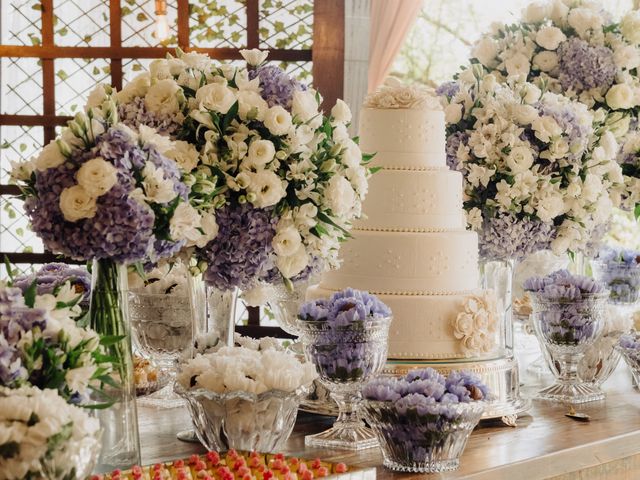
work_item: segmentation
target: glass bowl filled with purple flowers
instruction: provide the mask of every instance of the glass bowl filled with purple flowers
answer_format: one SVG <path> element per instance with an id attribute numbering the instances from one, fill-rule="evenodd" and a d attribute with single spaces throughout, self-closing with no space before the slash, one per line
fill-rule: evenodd
<path id="1" fill-rule="evenodd" d="M 381 370 L 386 362 L 389 326 L 391 321 L 391 310 L 376 297 L 366 292 L 350 289 L 335 293 L 330 299 L 311 300 L 302 305 L 299 314 L 299 325 L 307 359 L 314 364 L 322 384 L 326 386 L 339 408 L 338 418 L 329 430 L 305 438 L 305 445 L 352 450 L 358 450 L 377 446 L 378 442 L 373 431 L 364 425 L 360 411 L 362 386 Z"/>
<path id="2" fill-rule="evenodd" d="M 640 332 L 634 331 L 630 333 L 622 335 L 619 339 L 616 348 L 622 355 L 631 370 L 635 385 L 640 385 Z"/>
<path id="3" fill-rule="evenodd" d="M 468 373 L 453 371 L 446 377 L 433 368 L 411 370 L 405 377 L 380 377 L 367 384 L 363 389 L 365 417 L 379 439 L 383 454 L 385 467 L 395 471 L 426 473 L 443 472 L 457 469 L 469 436 L 479 421 L 485 409 L 485 401 L 489 394 L 487 387 L 475 376 Z"/>
<path id="4" fill-rule="evenodd" d="M 637 303 L 640 299 L 640 252 L 633 250 L 625 250 L 608 248 L 599 252 L 598 256 L 592 263 L 592 268 L 594 277 L 605 284 L 610 292 L 609 301 L 613 304 L 623 306 L 631 306 Z"/>
<path id="5" fill-rule="evenodd" d="M 604 284 L 591 278 L 572 274 L 566 270 L 560 270 L 543 277 L 533 277 L 526 280 L 523 288 L 531 294 L 533 310 L 532 316 L 536 335 L 543 351 L 547 364 L 556 378 L 556 383 L 538 392 L 537 398 L 575 404 L 604 399 L 604 394 L 599 385 L 584 381 L 578 375 L 578 366 L 588 348 L 597 341 L 603 330 L 605 309 L 609 295 Z"/>

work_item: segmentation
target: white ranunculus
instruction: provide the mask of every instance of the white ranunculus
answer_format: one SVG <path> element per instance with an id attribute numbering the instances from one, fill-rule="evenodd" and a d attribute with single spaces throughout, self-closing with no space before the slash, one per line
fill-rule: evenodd
<path id="1" fill-rule="evenodd" d="M 621 45 L 614 50 L 614 62 L 618 68 L 630 70 L 636 68 L 640 65 L 640 53 L 637 47 L 630 45 Z"/>
<path id="2" fill-rule="evenodd" d="M 344 217 L 353 209 L 356 198 L 356 194 L 349 181 L 344 176 L 337 174 L 331 178 L 324 192 L 325 202 L 334 215 L 340 217 Z"/>
<path id="3" fill-rule="evenodd" d="M 296 228 L 291 226 L 282 229 L 277 232 L 272 241 L 272 246 L 276 254 L 280 256 L 289 256 L 295 254 L 302 242 L 300 234 Z"/>
<path id="4" fill-rule="evenodd" d="M 549 16 L 550 12 L 549 4 L 547 2 L 538 1 L 530 3 L 523 11 L 522 16 L 524 21 L 528 23 L 541 23 Z"/>
<path id="5" fill-rule="evenodd" d="M 276 265 L 278 269 L 284 277 L 291 278 L 300 273 L 309 265 L 309 258 L 303 245 L 300 245 L 297 251 L 293 255 L 287 256 L 277 256 Z"/>
<path id="6" fill-rule="evenodd" d="M 292 127 L 292 118 L 289 112 L 280 105 L 269 108 L 265 115 L 264 124 L 271 134 L 279 136 L 286 135 Z"/>
<path id="7" fill-rule="evenodd" d="M 640 11 L 636 10 L 632 10 L 624 15 L 620 24 L 620 29 L 624 37 L 631 43 L 635 45 L 640 45 Z"/>
<path id="8" fill-rule="evenodd" d="M 264 208 L 275 205 L 287 195 L 281 179 L 276 173 L 266 170 L 254 173 L 251 173 L 251 182 L 247 189 L 248 192 L 255 194 L 255 199 L 251 203 L 258 208 Z"/>
<path id="9" fill-rule="evenodd" d="M 145 194 L 146 199 L 158 203 L 167 203 L 174 199 L 177 195 L 173 187 L 173 182 L 169 179 L 164 179 L 164 170 L 161 168 L 156 168 L 152 162 L 147 161 L 142 171 L 143 180 L 142 184 Z"/>
<path id="10" fill-rule="evenodd" d="M 96 366 L 84 366 L 68 370 L 65 375 L 65 380 L 69 388 L 73 392 L 77 392 L 82 395 L 87 391 L 92 377 L 96 371 Z"/>
<path id="11" fill-rule="evenodd" d="M 197 167 L 199 159 L 199 154 L 196 148 L 191 144 L 185 141 L 179 140 L 173 142 L 172 148 L 171 148 L 164 153 L 167 157 L 175 161 L 179 167 L 183 172 L 188 173 L 192 171 Z"/>
<path id="12" fill-rule="evenodd" d="M 560 44 L 566 40 L 566 36 L 564 34 L 559 28 L 552 26 L 544 26 L 537 32 L 535 40 L 537 44 L 546 49 L 552 51 L 557 49 Z"/>
<path id="13" fill-rule="evenodd" d="M 318 103 L 315 96 L 315 91 L 311 90 L 302 91 L 296 90 L 293 95 L 292 100 L 292 105 L 291 109 L 293 115 L 298 117 L 303 122 L 307 122 L 319 114 L 318 109 Z"/>
<path id="14" fill-rule="evenodd" d="M 56 141 L 52 141 L 47 145 L 45 146 L 35 160 L 35 168 L 39 171 L 44 171 L 51 168 L 55 168 L 63 164 L 66 159 L 62 153 Z"/>
<path id="15" fill-rule="evenodd" d="M 187 246 L 193 246 L 201 237 L 200 227 L 201 219 L 196 209 L 187 202 L 181 202 L 176 208 L 170 221 L 169 229 L 172 240 L 174 241 L 187 240 Z"/>
<path id="16" fill-rule="evenodd" d="M 524 146 L 517 146 L 512 148 L 506 159 L 506 163 L 513 173 L 519 173 L 530 169 L 533 164 L 534 158 L 531 149 Z"/>
<path id="17" fill-rule="evenodd" d="M 535 119 L 532 124 L 532 127 L 534 130 L 536 138 L 544 142 L 549 142 L 553 138 L 560 136 L 562 133 L 562 128 L 558 124 L 553 117 L 547 116 L 542 116 Z"/>
<path id="18" fill-rule="evenodd" d="M 543 51 L 533 56 L 533 65 L 539 69 L 543 72 L 548 72 L 552 70 L 558 66 L 558 55 L 554 52 L 547 51 Z"/>
<path id="19" fill-rule="evenodd" d="M 612 109 L 621 110 L 626 110 L 635 107 L 637 104 L 634 91 L 628 84 L 616 84 L 610 88 L 605 97 L 607 103 Z"/>
<path id="20" fill-rule="evenodd" d="M 483 65 L 487 67 L 492 68 L 496 66 L 497 62 L 498 45 L 491 37 L 482 37 L 475 45 L 472 50 L 471 55 L 479 61 Z"/>
<path id="21" fill-rule="evenodd" d="M 589 8 L 581 7 L 570 9 L 568 16 L 568 22 L 571 27 L 574 28 L 580 37 L 584 37 L 589 31 L 597 31 L 602 28 L 603 20 L 602 16 L 597 12 Z"/>
<path id="22" fill-rule="evenodd" d="M 75 222 L 81 219 L 94 217 L 96 213 L 96 198 L 88 194 L 82 186 L 78 185 L 66 188 L 61 193 L 59 203 L 60 209 L 65 219 L 70 222 Z"/>
<path id="23" fill-rule="evenodd" d="M 528 57 L 521 53 L 516 53 L 505 61 L 505 65 L 507 72 L 510 77 L 521 77 L 525 80 L 530 71 L 530 61 Z"/>
<path id="24" fill-rule="evenodd" d="M 117 182 L 117 169 L 109 162 L 99 156 L 84 163 L 77 172 L 76 177 L 79 185 L 83 187 L 88 194 L 94 197 L 98 197 L 108 192 Z"/>
<path id="25" fill-rule="evenodd" d="M 274 145 L 271 141 L 259 139 L 251 142 L 250 146 L 249 146 L 247 159 L 250 164 L 258 168 L 263 167 L 274 159 L 275 151 Z"/>
<path id="26" fill-rule="evenodd" d="M 349 123 L 352 118 L 352 114 L 350 109 L 348 105 L 342 100 L 338 99 L 335 104 L 331 110 L 331 115 L 336 122 Z"/>
<path id="27" fill-rule="evenodd" d="M 86 105 L 86 110 L 96 107 L 100 107 L 107 98 L 107 93 L 104 84 L 98 84 L 91 92 L 88 97 Z"/>
<path id="28" fill-rule="evenodd" d="M 253 49 L 241 49 L 240 53 L 246 62 L 251 66 L 258 66 L 265 62 L 266 58 L 268 57 L 269 51 L 263 51 L 255 48 Z"/>
<path id="29" fill-rule="evenodd" d="M 251 119 L 263 120 L 265 114 L 269 108 L 267 103 L 258 92 L 251 90 L 243 90 L 238 93 L 238 100 L 239 104 L 238 113 L 241 119 L 246 120 L 251 116 Z"/>
<path id="30" fill-rule="evenodd" d="M 157 80 L 172 79 L 173 77 L 171 70 L 171 65 L 167 59 L 156 59 L 151 62 L 149 66 L 149 70 L 151 78 Z"/>
<path id="31" fill-rule="evenodd" d="M 145 72 L 138 75 L 124 87 L 122 91 L 116 93 L 116 98 L 119 103 L 130 103 L 135 97 L 144 97 L 148 90 L 151 83 L 149 74 Z"/>
<path id="32" fill-rule="evenodd" d="M 162 116 L 173 116 L 180 111 L 180 105 L 178 93 L 180 92 L 180 88 L 176 82 L 172 79 L 165 79 L 157 82 L 150 87 L 145 96 L 144 102 L 147 109 L 152 112 Z"/>
<path id="33" fill-rule="evenodd" d="M 212 110 L 224 114 L 228 112 L 231 107 L 236 101 L 236 96 L 232 90 L 223 84 L 217 83 L 212 83 L 199 88 L 196 92 L 196 99 L 199 103 L 199 108 Z"/>
<path id="34" fill-rule="evenodd" d="M 458 103 L 452 103 L 448 105 L 444 108 L 445 119 L 446 123 L 451 124 L 457 124 L 462 118 L 462 105 Z"/>

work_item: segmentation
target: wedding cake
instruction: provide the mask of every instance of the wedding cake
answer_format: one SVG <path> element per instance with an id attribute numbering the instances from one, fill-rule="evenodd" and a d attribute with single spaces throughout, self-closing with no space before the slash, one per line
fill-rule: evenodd
<path id="1" fill-rule="evenodd" d="M 351 238 L 341 248 L 342 268 L 325 273 L 319 285 L 310 288 L 308 296 L 312 298 L 326 297 L 347 287 L 365 290 L 376 295 L 391 308 L 394 316 L 389 336 L 389 359 L 447 360 L 497 357 L 501 344 L 497 318 L 491 296 L 479 290 L 478 241 L 476 233 L 466 230 L 462 193 L 463 186 L 461 173 L 449 169 L 446 164 L 444 115 L 436 98 L 425 89 L 406 86 L 387 86 L 367 97 L 360 119 L 360 144 L 362 151 L 376 153 L 372 164 L 380 170 L 371 177 L 368 195 L 363 206 L 364 217 L 355 223 Z"/>

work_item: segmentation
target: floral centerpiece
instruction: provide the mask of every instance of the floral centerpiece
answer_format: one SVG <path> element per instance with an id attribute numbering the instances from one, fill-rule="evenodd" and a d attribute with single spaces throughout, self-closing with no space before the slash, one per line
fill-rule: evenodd
<path id="1" fill-rule="evenodd" d="M 91 472 L 100 446 L 98 420 L 89 416 L 87 412 L 66 402 L 55 390 L 47 389 L 43 390 L 33 387 L 23 387 L 15 389 L 0 387 L 0 430 L 2 434 L 0 441 L 0 471 L 4 480 L 37 479 L 64 480 L 84 480 Z"/>
<path id="2" fill-rule="evenodd" d="M 384 458 L 384 465 L 393 470 L 405 472 L 439 472 L 456 469 L 470 433 L 479 421 L 484 410 L 484 402 L 489 396 L 488 388 L 476 377 L 468 373 L 453 371 L 446 377 L 432 368 L 412 370 L 402 378 L 381 377 L 370 382 L 363 389 L 366 417 L 379 438 Z"/>
<path id="3" fill-rule="evenodd" d="M 595 259 L 592 263 L 592 267 L 596 278 L 607 285 L 610 292 L 610 302 L 617 305 L 633 305 L 637 303 L 640 298 L 640 251 L 630 250 L 625 250 L 617 248 L 607 248 L 600 251 Z"/>
<path id="4" fill-rule="evenodd" d="M 616 21 L 596 2 L 578 0 L 572 1 L 553 0 L 546 2 L 534 2 L 524 10 L 522 20 L 514 25 L 495 25 L 492 30 L 480 39 L 473 51 L 473 62 L 478 62 L 495 74 L 500 81 L 526 80 L 551 91 L 579 101 L 586 105 L 604 130 L 613 133 L 621 146 L 616 155 L 624 173 L 623 205 L 631 210 L 640 202 L 640 135 L 637 131 L 637 112 L 640 101 L 636 92 L 640 86 L 638 71 L 640 63 L 640 12 L 633 10 L 624 15 L 620 21 Z"/>

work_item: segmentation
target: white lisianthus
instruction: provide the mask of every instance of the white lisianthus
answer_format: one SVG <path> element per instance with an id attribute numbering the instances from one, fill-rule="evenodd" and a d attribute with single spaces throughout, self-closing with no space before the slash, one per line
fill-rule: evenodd
<path id="1" fill-rule="evenodd" d="M 550 142 L 552 138 L 560 136 L 562 133 L 562 129 L 555 120 L 555 119 L 549 116 L 542 116 L 535 119 L 532 123 L 532 128 L 534 129 L 536 138 L 544 142 Z"/>
<path id="2" fill-rule="evenodd" d="M 549 16 L 550 12 L 549 4 L 546 2 L 537 1 L 529 4 L 522 12 L 523 20 L 528 23 L 541 23 Z"/>
<path id="3" fill-rule="evenodd" d="M 471 53 L 472 57 L 476 58 L 481 64 L 491 68 L 495 67 L 497 63 L 496 57 L 498 52 L 498 45 L 491 37 L 482 37 L 475 45 Z"/>
<path id="4" fill-rule="evenodd" d="M 558 56 L 555 52 L 547 51 L 543 51 L 533 56 L 533 65 L 539 69 L 543 72 L 548 72 L 552 70 L 558 66 Z"/>
<path id="5" fill-rule="evenodd" d="M 39 171 L 44 171 L 51 168 L 55 168 L 63 164 L 66 159 L 62 153 L 56 141 L 52 141 L 44 147 L 39 155 L 35 160 L 35 169 Z"/>
<path id="6" fill-rule="evenodd" d="M 289 256 L 295 254 L 302 243 L 302 239 L 297 229 L 291 226 L 278 230 L 272 241 L 272 246 L 275 252 L 279 256 Z"/>
<path id="7" fill-rule="evenodd" d="M 267 57 L 268 57 L 269 51 L 263 51 L 255 48 L 253 49 L 241 49 L 240 53 L 246 62 L 251 66 L 259 66 L 264 63 Z"/>
<path id="8" fill-rule="evenodd" d="M 531 83 L 527 83 L 523 85 L 521 91 L 521 95 L 523 100 L 526 104 L 531 105 L 539 101 L 542 95 L 542 91 L 535 85 Z"/>
<path id="9" fill-rule="evenodd" d="M 451 124 L 457 124 L 462 118 L 462 105 L 458 103 L 452 103 L 448 105 L 444 108 L 445 119 L 446 123 Z"/>
<path id="10" fill-rule="evenodd" d="M 619 45 L 614 51 L 614 61 L 617 67 L 623 69 L 630 70 L 636 68 L 640 65 L 640 53 L 637 47 L 630 45 Z"/>
<path id="11" fill-rule="evenodd" d="M 621 110 L 626 110 L 635 107 L 637 104 L 634 90 L 628 85 L 623 83 L 614 85 L 610 88 L 605 97 L 607 103 L 612 109 Z"/>
<path id="12" fill-rule="evenodd" d="M 275 205 L 286 196 L 286 191 L 283 185 L 283 181 L 276 173 L 266 170 L 254 173 L 251 173 L 251 182 L 247 189 L 248 192 L 254 194 L 255 198 L 251 203 L 258 208 L 264 208 Z"/>
<path id="13" fill-rule="evenodd" d="M 88 194 L 82 186 L 78 185 L 66 188 L 60 193 L 59 207 L 65 219 L 70 222 L 74 222 L 86 218 L 92 218 L 95 216 L 97 207 L 96 202 L 96 198 Z"/>
<path id="14" fill-rule="evenodd" d="M 329 181 L 324 193 L 325 200 L 328 207 L 334 215 L 341 217 L 346 216 L 354 207 L 356 199 L 356 194 L 349 181 L 343 175 L 335 174 Z"/>
<path id="15" fill-rule="evenodd" d="M 152 79 L 159 80 L 170 79 L 174 77 L 171 71 L 171 65 L 168 60 L 164 59 L 156 59 L 151 62 L 149 66 L 149 72 Z"/>
<path id="16" fill-rule="evenodd" d="M 620 24 L 620 29 L 625 39 L 634 45 L 640 45 L 640 11 L 636 10 L 632 10 L 624 15 Z"/>
<path id="17" fill-rule="evenodd" d="M 514 105 L 511 112 L 514 118 L 519 125 L 528 125 L 532 123 L 538 116 L 538 110 L 531 105 L 516 104 L 518 105 Z"/>
<path id="18" fill-rule="evenodd" d="M 278 136 L 286 135 L 292 127 L 292 118 L 289 112 L 281 106 L 277 105 L 269 108 L 265 115 L 264 124 L 271 134 Z"/>
<path id="19" fill-rule="evenodd" d="M 343 123 L 349 123 L 352 118 L 352 114 L 350 109 L 348 105 L 342 100 L 338 99 L 335 104 L 331 110 L 331 115 L 335 121 Z"/>
<path id="20" fill-rule="evenodd" d="M 334 127 L 333 131 L 332 138 L 335 143 L 341 143 L 349 139 L 349 133 L 346 125 L 341 123 L 337 123 Z"/>
<path id="21" fill-rule="evenodd" d="M 570 26 L 577 32 L 580 37 L 584 37 L 588 32 L 600 30 L 602 28 L 603 20 L 602 16 L 597 12 L 589 8 L 583 7 L 570 9 L 567 20 Z"/>
<path id="22" fill-rule="evenodd" d="M 199 88 L 196 92 L 196 98 L 200 109 L 209 109 L 223 114 L 227 113 L 232 106 L 236 101 L 236 96 L 232 90 L 225 85 L 218 83 L 212 83 Z"/>
<path id="23" fill-rule="evenodd" d="M 212 240 L 218 235 L 219 227 L 216 221 L 215 213 L 204 213 L 201 217 L 201 227 L 203 234 L 197 244 L 198 248 L 203 248 L 206 244 Z"/>
<path id="24" fill-rule="evenodd" d="M 189 52 L 181 55 L 179 60 L 184 63 L 187 67 L 207 72 L 211 70 L 212 62 L 211 58 L 208 55 L 196 52 Z"/>
<path id="25" fill-rule="evenodd" d="M 193 246 L 201 237 L 200 227 L 201 219 L 196 209 L 187 202 L 181 202 L 176 208 L 170 221 L 169 229 L 172 240 L 174 241 L 187 240 L 187 246 Z"/>
<path id="26" fill-rule="evenodd" d="M 88 194 L 94 197 L 98 197 L 108 192 L 117 182 L 117 169 L 109 162 L 99 156 L 84 163 L 77 172 L 76 177 L 79 185 L 83 187 Z"/>
<path id="27" fill-rule="evenodd" d="M 613 133 L 607 130 L 600 138 L 600 145 L 604 150 L 604 154 L 607 159 L 611 159 L 615 158 L 618 152 L 619 148 L 618 143 Z"/>
<path id="28" fill-rule="evenodd" d="M 131 103 L 134 98 L 139 97 L 144 97 L 146 94 L 151 84 L 150 75 L 146 72 L 138 75 L 124 87 L 122 91 L 116 93 L 116 98 L 119 103 L 124 104 Z"/>
<path id="29" fill-rule="evenodd" d="M 505 61 L 505 67 L 509 76 L 512 77 L 521 77 L 525 80 L 528 75 L 530 70 L 530 61 L 528 57 L 521 53 L 516 53 Z"/>
<path id="30" fill-rule="evenodd" d="M 534 159 L 533 154 L 530 148 L 523 146 L 517 146 L 512 148 L 506 159 L 506 163 L 513 173 L 519 173 L 530 169 L 533 164 Z"/>
<path id="31" fill-rule="evenodd" d="M 164 179 L 164 170 L 161 168 L 156 168 L 152 162 L 147 161 L 142 171 L 143 180 L 142 183 L 146 199 L 158 203 L 168 203 L 176 197 L 176 193 L 173 187 L 173 182 L 170 180 Z"/>
<path id="32" fill-rule="evenodd" d="M 544 26 L 537 32 L 535 40 L 537 44 L 546 49 L 551 51 L 556 50 L 561 43 L 565 41 L 567 37 L 564 34 L 559 28 L 552 26 Z"/>
<path id="33" fill-rule="evenodd" d="M 29 181 L 35 169 L 34 159 L 32 158 L 31 160 L 22 162 L 17 162 L 10 159 L 11 171 L 11 176 L 12 180 L 16 181 L 20 181 L 24 182 Z"/>
<path id="34" fill-rule="evenodd" d="M 107 89 L 111 90 L 111 86 L 106 86 L 106 89 L 104 84 L 98 84 L 91 92 L 88 97 L 85 109 L 88 110 L 95 107 L 100 107 L 107 98 Z"/>
<path id="35" fill-rule="evenodd" d="M 565 202 L 560 194 L 550 194 L 541 200 L 537 206 L 536 215 L 544 222 L 552 222 L 554 218 L 564 213 L 565 209 Z"/>
<path id="36" fill-rule="evenodd" d="M 582 188 L 582 195 L 583 199 L 589 202 L 593 202 L 597 201 L 599 196 L 603 193 L 604 189 L 601 178 L 599 176 L 592 174 L 587 174 L 584 182 Z"/>
<path id="37" fill-rule="evenodd" d="M 197 167 L 199 159 L 199 154 L 196 148 L 188 142 L 178 140 L 173 143 L 172 147 L 164 153 L 167 157 L 175 161 L 179 167 L 183 172 L 188 173 L 192 171 Z"/>
<path id="38" fill-rule="evenodd" d="M 65 375 L 65 381 L 72 392 L 77 392 L 82 395 L 87 392 L 91 380 L 97 369 L 97 366 L 84 366 L 68 370 Z"/>
<path id="39" fill-rule="evenodd" d="M 238 111 L 240 118 L 244 120 L 251 119 L 263 120 L 265 114 L 269 108 L 267 103 L 258 92 L 251 90 L 243 90 L 238 93 L 238 100 L 239 104 Z"/>
<path id="40" fill-rule="evenodd" d="M 309 258 L 303 245 L 300 245 L 298 249 L 290 256 L 277 256 L 276 261 L 276 266 L 283 276 L 287 278 L 291 278 L 302 272 L 309 264 Z"/>
<path id="41" fill-rule="evenodd" d="M 154 145 L 157 151 L 163 155 L 170 150 L 174 148 L 174 142 L 168 137 L 161 135 L 159 135 L 155 129 L 142 124 L 138 126 L 139 134 L 138 139 L 141 144 L 150 144 Z M 117 128 L 121 128 L 124 126 L 122 125 Z"/>
<path id="42" fill-rule="evenodd" d="M 482 214 L 481 210 L 475 207 L 466 212 L 466 217 L 467 223 L 471 228 L 472 230 L 477 231 L 481 230 L 483 221 Z"/>
<path id="43" fill-rule="evenodd" d="M 155 113 L 162 116 L 175 116 L 180 110 L 179 94 L 181 90 L 178 84 L 172 79 L 165 79 L 157 82 L 150 87 L 145 96 L 144 100 L 146 108 L 151 112 Z"/>
<path id="44" fill-rule="evenodd" d="M 275 149 L 274 145 L 271 141 L 259 139 L 257 140 L 253 140 L 249 146 L 247 158 L 249 164 L 257 168 L 263 167 L 273 160 L 275 155 Z"/>
<path id="45" fill-rule="evenodd" d="M 293 115 L 298 117 L 303 122 L 308 122 L 319 115 L 318 108 L 318 103 L 315 96 L 315 91 L 311 90 L 302 91 L 296 90 L 293 95 L 292 100 L 292 105 L 291 110 Z"/>
<path id="46" fill-rule="evenodd" d="M 362 162 L 362 153 L 360 147 L 354 141 L 350 139 L 346 139 L 343 144 L 344 148 L 341 159 L 343 164 L 348 168 L 356 168 L 360 166 Z"/>

